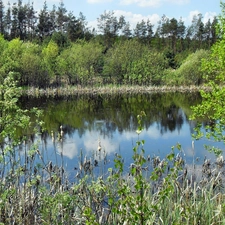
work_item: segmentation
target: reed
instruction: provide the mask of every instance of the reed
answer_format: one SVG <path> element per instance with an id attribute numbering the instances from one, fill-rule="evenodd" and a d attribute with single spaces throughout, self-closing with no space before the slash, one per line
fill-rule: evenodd
<path id="1" fill-rule="evenodd" d="M 192 165 L 188 165 L 185 160 L 184 152 L 179 144 L 171 148 L 171 153 L 161 160 L 159 156 L 146 156 L 144 147 L 145 141 L 140 139 L 140 135 L 143 129 L 143 120 L 146 114 L 142 111 L 138 117 L 137 141 L 133 149 L 133 162 L 125 169 L 124 159 L 119 154 L 115 154 L 114 161 L 114 166 L 106 170 L 108 158 L 100 140 L 93 155 L 88 159 L 81 150 L 78 165 L 74 165 L 75 169 L 73 175 L 69 175 L 62 156 L 64 137 L 63 127 L 59 127 L 59 133 L 51 133 L 55 148 L 55 156 L 57 160 L 50 159 L 46 156 L 44 147 L 38 139 L 33 137 L 44 135 L 44 131 L 40 128 L 44 125 L 40 120 L 41 112 L 35 108 L 30 111 L 20 109 L 17 105 L 20 90 L 13 81 L 13 77 L 9 76 L 0 87 L 1 95 L 0 105 L 1 109 L 0 176 L 0 224 L 32 224 L 36 225 L 58 224 L 62 225 L 71 224 L 119 224 L 123 225 L 128 224 L 150 225 L 163 224 L 225 224 L 225 202 L 224 183 L 225 165 L 223 157 L 219 155 L 216 161 L 212 162 L 208 159 L 204 159 L 200 167 L 194 159 Z M 35 113 L 37 120 L 33 125 L 28 113 Z M 18 136 L 17 129 L 23 130 L 24 137 Z M 39 96 L 39 89 L 34 89 L 35 94 Z M 60 158 L 56 156 L 56 151 L 60 153 Z M 53 93 L 62 93 L 55 89 Z M 30 129 L 34 125 L 36 129 Z M 194 143 L 192 147 L 194 153 Z M 45 93 L 50 94 L 50 91 Z"/>
<path id="2" fill-rule="evenodd" d="M 144 116 L 143 112 L 138 118 L 139 126 L 137 132 L 137 140 L 133 150 L 133 162 L 125 169 L 124 160 L 118 153 L 114 157 L 114 166 L 106 171 L 107 157 L 100 140 L 95 152 L 89 159 L 80 151 L 79 161 L 71 178 L 70 179 L 62 157 L 55 163 L 44 157 L 44 150 L 40 148 L 40 143 L 22 143 L 18 146 L 13 146 L 10 141 L 1 146 L 2 154 L 1 159 L 0 200 L 0 223 L 5 224 L 124 224 L 147 224 L 151 225 L 162 224 L 223 224 L 225 220 L 225 203 L 224 182 L 225 166 L 224 159 L 220 155 L 214 163 L 205 158 L 200 166 L 195 159 L 192 165 L 186 164 L 184 152 L 179 144 L 171 148 L 171 152 L 163 160 L 158 156 L 145 156 L 144 141 L 139 138 L 142 130 L 142 120 Z M 52 133 L 53 140 L 59 149 L 64 140 L 62 126 L 57 133 Z M 11 145 L 10 151 L 5 150 Z"/>
<path id="3" fill-rule="evenodd" d="M 50 97 L 60 97 L 69 96 L 80 95 L 89 94 L 93 95 L 98 94 L 125 94 L 130 93 L 128 94 L 147 93 L 156 93 L 161 92 L 159 93 L 168 92 L 184 92 L 182 93 L 191 92 L 198 92 L 201 90 L 210 91 L 210 88 L 205 86 L 150 86 L 133 86 L 123 85 L 119 86 L 111 85 L 107 85 L 105 86 L 94 87 L 88 86 L 83 87 L 79 86 L 71 86 L 55 88 L 37 89 L 39 88 L 31 87 L 22 91 L 22 94 L 33 97 L 39 97 L 43 96 Z"/>

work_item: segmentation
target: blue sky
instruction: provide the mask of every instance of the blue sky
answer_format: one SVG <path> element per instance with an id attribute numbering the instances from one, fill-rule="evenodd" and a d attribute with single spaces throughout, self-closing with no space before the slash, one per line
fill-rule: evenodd
<path id="1" fill-rule="evenodd" d="M 213 16 L 218 15 L 221 11 L 220 4 L 220 0 L 63 0 L 65 6 L 68 11 L 72 11 L 74 15 L 78 17 L 80 12 L 82 12 L 86 18 L 89 27 L 97 27 L 97 18 L 107 10 L 114 11 L 115 15 L 119 18 L 120 15 L 124 15 L 126 20 L 130 22 L 131 28 L 134 28 L 137 22 L 141 22 L 143 18 L 146 22 L 148 18 L 153 25 L 157 26 L 157 23 L 164 14 L 169 18 L 173 18 L 180 19 L 181 16 L 184 21 L 186 26 L 190 24 L 194 14 L 202 13 L 203 17 L 203 21 L 206 22 L 209 18 L 213 18 Z M 43 7 L 44 0 L 30 0 L 30 2 L 34 2 L 35 9 L 39 10 Z M 47 0 L 47 4 L 51 10 L 53 3 L 58 7 L 60 0 Z M 4 0 L 5 5 L 7 5 L 8 0 Z M 27 3 L 29 1 L 23 0 L 23 3 Z M 16 1 L 18 0 L 10 0 L 11 3 Z"/>

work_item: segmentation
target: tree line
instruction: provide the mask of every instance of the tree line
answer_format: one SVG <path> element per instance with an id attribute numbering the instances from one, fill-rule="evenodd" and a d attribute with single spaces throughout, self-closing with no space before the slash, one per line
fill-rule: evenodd
<path id="1" fill-rule="evenodd" d="M 35 11 L 33 3 L 24 3 L 20 0 L 11 5 L 9 4 L 5 7 L 2 0 L 0 0 L 0 32 L 2 35 L 0 39 L 1 56 L 0 57 L 0 78 L 3 79 L 10 71 L 15 73 L 20 85 L 29 85 L 41 87 L 45 87 L 51 85 L 62 85 L 63 83 L 76 84 L 115 83 L 159 85 L 171 83 L 176 84 L 182 84 L 186 82 L 189 84 L 199 84 L 203 82 L 200 71 L 197 77 L 193 75 L 193 79 L 189 79 L 188 75 L 183 76 L 178 70 L 183 65 L 192 57 L 200 59 L 207 56 L 207 51 L 218 39 L 216 32 L 217 17 L 204 24 L 202 15 L 199 14 L 193 17 L 191 25 L 186 27 L 182 18 L 178 20 L 174 18 L 170 19 L 164 15 L 158 23 L 157 28 L 153 26 L 150 20 L 138 22 L 133 30 L 124 16 L 116 17 L 114 11 L 106 11 L 97 18 L 97 30 L 89 28 L 85 16 L 81 13 L 77 16 L 67 10 L 62 0 L 56 8 L 55 4 L 52 9 L 49 9 L 46 0 L 40 12 Z"/>

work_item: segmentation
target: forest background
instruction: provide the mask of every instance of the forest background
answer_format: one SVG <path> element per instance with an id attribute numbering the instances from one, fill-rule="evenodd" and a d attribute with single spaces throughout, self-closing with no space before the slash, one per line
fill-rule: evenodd
<path id="1" fill-rule="evenodd" d="M 202 59 L 207 59 L 210 55 L 210 48 L 219 38 L 216 33 L 217 17 L 207 23 L 203 23 L 201 14 L 193 17 L 191 25 L 185 26 L 184 21 L 173 18 L 169 19 L 163 14 L 156 28 L 148 21 L 140 20 L 132 31 L 129 22 L 125 20 L 124 16 L 116 17 L 113 11 L 106 11 L 97 18 L 98 31 L 89 29 L 85 17 L 81 12 L 78 17 L 67 11 L 62 0 L 57 7 L 55 6 L 49 10 L 46 0 L 41 11 L 37 12 L 31 3 L 24 3 L 20 0 L 12 5 L 5 7 L 2 0 L 0 0 L 0 79 L 1 83 L 12 71 L 20 86 L 25 86 L 42 88 L 51 87 L 60 87 L 68 85 L 90 86 L 107 84 L 148 85 L 154 86 L 169 85 L 200 85 L 205 83 L 204 75 L 200 68 Z"/>

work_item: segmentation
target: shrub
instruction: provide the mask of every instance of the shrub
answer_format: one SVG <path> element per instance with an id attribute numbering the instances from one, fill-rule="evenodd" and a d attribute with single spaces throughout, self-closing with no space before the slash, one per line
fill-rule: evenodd
<path id="1" fill-rule="evenodd" d="M 194 53 L 193 53 L 187 57 L 187 58 L 178 69 L 174 72 L 174 76 L 178 79 L 178 84 L 185 85 L 199 85 L 205 82 L 203 78 L 204 74 L 201 68 L 202 59 L 209 57 L 210 51 L 204 50 L 198 50 Z"/>

